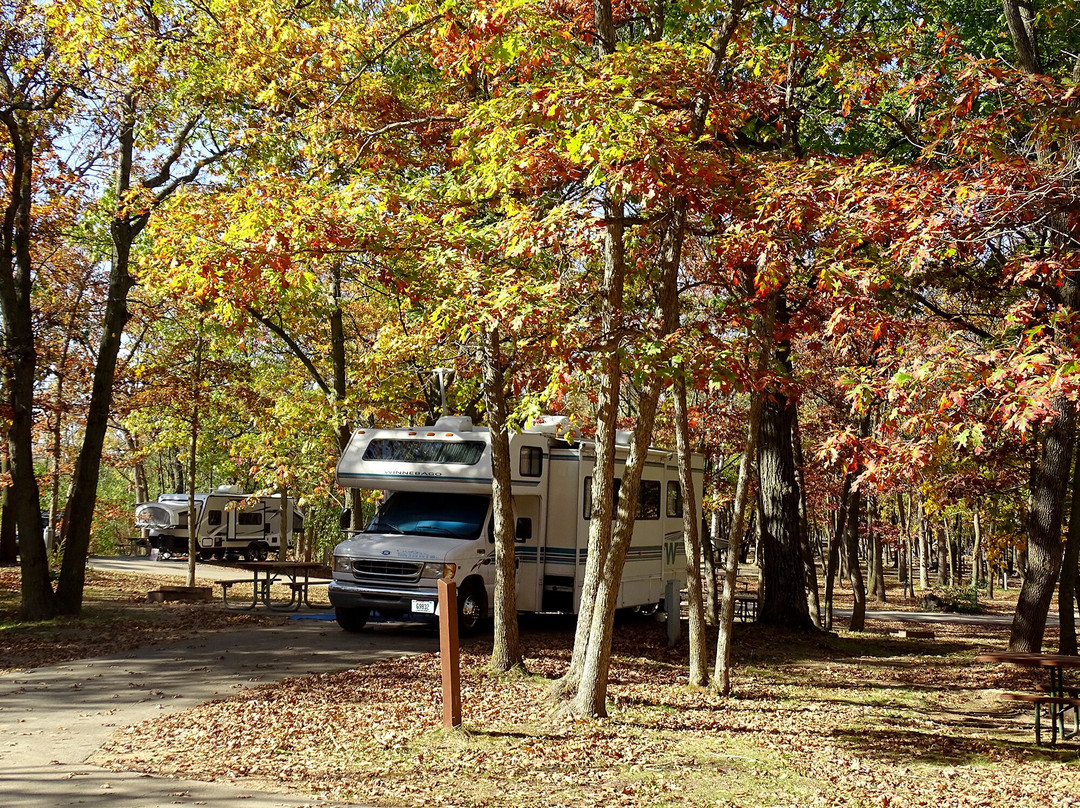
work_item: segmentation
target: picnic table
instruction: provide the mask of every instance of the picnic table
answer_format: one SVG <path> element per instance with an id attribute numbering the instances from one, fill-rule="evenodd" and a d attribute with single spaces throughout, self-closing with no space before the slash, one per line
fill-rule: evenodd
<path id="1" fill-rule="evenodd" d="M 1051 730 L 1051 744 L 1056 744 L 1059 735 L 1063 740 L 1080 735 L 1080 688 L 1065 686 L 1065 670 L 1080 668 L 1080 656 L 1005 651 L 980 654 L 975 659 L 981 662 L 1000 663 L 1039 668 L 1048 671 L 1048 682 L 1035 693 L 1002 693 L 1002 699 L 1030 703 L 1034 706 L 1036 743 L 1041 745 L 1042 725 L 1042 707 L 1047 708 Z M 1072 718 L 1072 728 L 1067 725 L 1068 717 Z"/>
<path id="2" fill-rule="evenodd" d="M 302 605 L 313 606 L 309 600 L 311 587 L 327 584 L 328 580 L 312 580 L 312 576 L 323 569 L 323 565 L 317 562 L 289 561 L 245 561 L 229 563 L 225 566 L 251 572 L 250 576 L 215 581 L 222 589 L 222 602 L 228 609 L 251 610 L 261 603 L 270 609 L 282 611 L 295 611 Z M 289 601 L 274 600 L 271 596 L 271 586 L 281 583 L 290 589 Z M 250 585 L 251 599 L 229 600 L 230 588 Z"/>

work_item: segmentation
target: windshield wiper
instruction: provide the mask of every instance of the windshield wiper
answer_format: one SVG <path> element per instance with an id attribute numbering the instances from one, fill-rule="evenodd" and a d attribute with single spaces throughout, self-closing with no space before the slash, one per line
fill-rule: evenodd
<path id="1" fill-rule="evenodd" d="M 365 532 L 372 533 L 385 533 L 402 535 L 405 533 L 399 527 L 389 522 L 378 522 L 380 523 L 371 525 Z"/>

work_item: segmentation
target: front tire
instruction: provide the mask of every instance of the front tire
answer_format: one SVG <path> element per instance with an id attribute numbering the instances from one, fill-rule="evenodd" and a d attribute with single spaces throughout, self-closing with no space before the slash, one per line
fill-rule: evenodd
<path id="1" fill-rule="evenodd" d="M 370 615 L 370 609 L 363 607 L 335 607 L 335 618 L 340 627 L 347 632 L 354 633 L 361 631 L 364 627 Z"/>
<path id="2" fill-rule="evenodd" d="M 458 593 L 457 602 L 459 636 L 470 636 L 476 633 L 480 628 L 487 615 L 487 601 L 486 592 L 483 586 L 474 580 L 463 585 Z"/>

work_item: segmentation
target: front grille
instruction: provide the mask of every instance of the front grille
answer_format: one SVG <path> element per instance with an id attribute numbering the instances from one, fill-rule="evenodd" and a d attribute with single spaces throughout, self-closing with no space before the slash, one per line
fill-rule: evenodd
<path id="1" fill-rule="evenodd" d="M 358 560 L 353 562 L 353 572 L 358 579 L 363 579 L 390 582 L 414 582 L 419 580 L 422 564 L 411 562 L 372 560 Z"/>

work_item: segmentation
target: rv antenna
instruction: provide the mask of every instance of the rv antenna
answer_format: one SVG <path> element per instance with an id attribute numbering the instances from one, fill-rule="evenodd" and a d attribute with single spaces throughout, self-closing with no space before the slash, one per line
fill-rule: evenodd
<path id="1" fill-rule="evenodd" d="M 447 416 L 446 389 L 453 380 L 454 374 L 454 370 L 449 368 L 437 368 L 433 371 L 433 375 L 436 379 L 439 387 L 441 410 L 441 415 Z"/>

